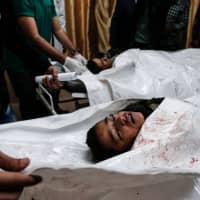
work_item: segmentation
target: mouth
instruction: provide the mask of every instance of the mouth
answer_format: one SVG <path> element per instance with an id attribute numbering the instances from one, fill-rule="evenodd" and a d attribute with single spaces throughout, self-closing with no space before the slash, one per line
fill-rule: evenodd
<path id="1" fill-rule="evenodd" d="M 128 114 L 127 112 L 126 119 L 130 124 L 135 124 L 135 120 L 132 113 L 130 111 Z"/>

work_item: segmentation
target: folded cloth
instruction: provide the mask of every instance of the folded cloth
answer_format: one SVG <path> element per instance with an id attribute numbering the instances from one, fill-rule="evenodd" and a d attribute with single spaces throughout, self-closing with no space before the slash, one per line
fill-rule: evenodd
<path id="1" fill-rule="evenodd" d="M 76 53 L 73 57 L 73 59 L 77 60 L 79 62 L 83 65 L 86 65 L 87 63 L 87 59 L 79 53 L 77 55 Z"/>
<path id="2" fill-rule="evenodd" d="M 69 71 L 79 73 L 77 74 L 81 74 L 85 72 L 86 70 L 87 72 L 87 68 L 80 62 L 73 58 L 67 57 L 65 60 L 64 66 L 68 68 L 66 69 L 69 69 Z"/>

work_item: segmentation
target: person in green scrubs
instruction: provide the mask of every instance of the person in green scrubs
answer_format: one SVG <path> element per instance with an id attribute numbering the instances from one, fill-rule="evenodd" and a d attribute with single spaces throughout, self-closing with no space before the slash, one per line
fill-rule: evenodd
<path id="1" fill-rule="evenodd" d="M 4 3 L 5 12 L 5 19 L 7 26 L 4 36 L 6 39 L 5 63 L 8 73 L 20 102 L 20 108 L 22 119 L 30 119 L 45 116 L 49 114 L 43 105 L 38 100 L 36 96 L 34 77 L 41 74 L 45 73 L 51 65 L 49 58 L 59 61 L 62 64 L 66 64 L 67 59 L 65 55 L 50 44 L 53 33 L 67 50 L 68 49 L 77 61 L 81 62 L 84 61 L 84 57 L 76 51 L 76 49 L 67 35 L 60 26 L 58 17 L 57 17 L 53 0 L 43 0 L 39 1 L 29 0 L 9 0 Z"/>

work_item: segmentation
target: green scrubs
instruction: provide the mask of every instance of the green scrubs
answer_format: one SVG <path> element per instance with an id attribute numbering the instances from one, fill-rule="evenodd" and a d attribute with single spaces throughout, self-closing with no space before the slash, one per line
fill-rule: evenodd
<path id="1" fill-rule="evenodd" d="M 14 10 L 15 14 L 17 17 L 22 16 L 32 17 L 35 19 L 37 26 L 39 32 L 41 36 L 50 42 L 52 34 L 52 20 L 56 15 L 55 7 L 53 1 L 54 0 L 15 0 L 14 3 Z"/>
<path id="2" fill-rule="evenodd" d="M 54 5 L 53 0 L 13 0 L 13 11 L 15 16 L 17 17 L 24 16 L 28 17 L 32 17 L 35 19 L 38 30 L 40 35 L 49 42 L 50 42 L 52 35 L 52 21 L 54 16 L 55 18 L 56 14 L 56 13 Z M 6 59 L 6 65 L 10 68 L 18 72 L 24 72 L 30 69 L 29 68 L 28 66 L 24 66 L 23 60 L 21 60 L 12 52 L 8 50 L 6 52 L 6 57 L 9 59 Z M 23 37 L 18 28 L 17 30 L 18 32 L 18 36 L 20 37 L 21 41 L 25 43 L 29 43 L 29 41 Z"/>
<path id="3" fill-rule="evenodd" d="M 47 115 L 46 110 L 45 112 L 44 107 L 36 98 L 35 86 L 34 79 L 35 75 L 38 75 L 36 70 L 31 69 L 28 65 L 27 60 L 26 61 L 16 55 L 14 51 L 7 49 L 5 55 L 5 64 L 16 93 L 19 98 L 20 102 L 20 110 L 22 115 L 22 119 L 29 119 Z M 50 42 L 52 35 L 52 21 L 56 14 L 55 8 L 53 0 L 11 0 L 13 8 L 13 16 L 18 17 L 22 16 L 29 17 L 33 17 L 35 21 L 40 35 L 49 42 Z M 22 33 L 20 33 L 20 29 L 21 28 L 17 27 L 15 35 L 20 38 L 20 41 L 27 45 L 23 46 L 31 46 L 30 42 L 24 37 Z M 30 58 L 30 66 L 33 61 Z M 44 54 L 43 56 L 47 59 L 47 56 Z"/>

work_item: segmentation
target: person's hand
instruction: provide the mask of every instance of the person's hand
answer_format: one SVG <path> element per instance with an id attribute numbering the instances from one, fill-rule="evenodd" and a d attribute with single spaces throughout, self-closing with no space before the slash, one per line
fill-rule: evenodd
<path id="1" fill-rule="evenodd" d="M 78 61 L 76 59 L 69 57 L 68 56 L 65 60 L 64 66 L 68 68 L 71 72 L 78 72 L 76 73 L 81 74 L 87 70 L 87 68 Z"/>
<path id="2" fill-rule="evenodd" d="M 42 178 L 40 176 L 32 175 L 26 175 L 22 173 L 19 172 L 23 170 L 30 164 L 30 160 L 28 158 L 18 159 L 13 158 L 1 152 L 0 153 L 0 168 L 3 170 L 7 170 L 5 171 L 0 171 L 0 200 L 17 200 L 19 197 L 24 187 L 29 186 L 31 186 L 41 182 Z"/>
<path id="3" fill-rule="evenodd" d="M 87 62 L 87 59 L 79 53 L 77 53 L 72 57 L 83 65 L 86 66 Z"/>
<path id="4" fill-rule="evenodd" d="M 57 89 L 61 87 L 62 87 L 62 83 L 58 80 L 58 69 L 54 66 L 50 66 L 47 71 L 46 74 L 48 74 L 52 75 L 52 78 L 51 78 L 48 76 L 47 76 L 43 79 L 43 83 L 46 87 L 50 88 Z"/>

